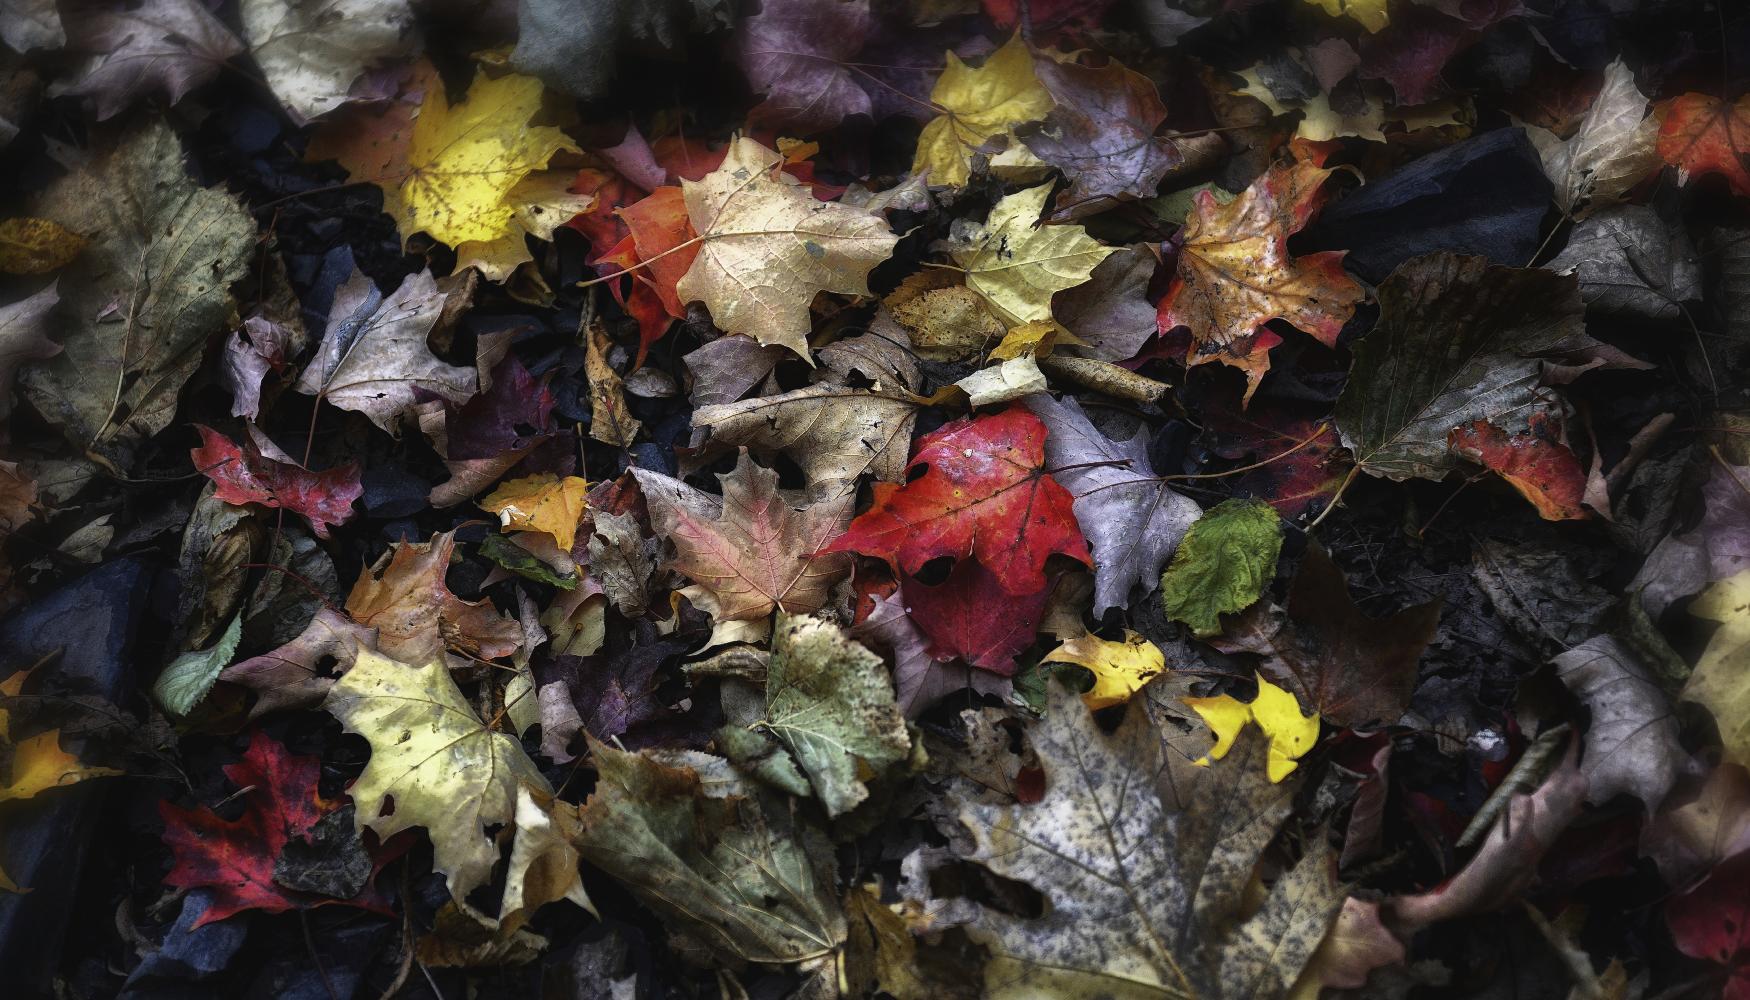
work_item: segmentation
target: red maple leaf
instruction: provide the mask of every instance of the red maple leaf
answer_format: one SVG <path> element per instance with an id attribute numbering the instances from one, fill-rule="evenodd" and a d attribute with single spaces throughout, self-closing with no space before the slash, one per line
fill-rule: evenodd
<path id="1" fill-rule="evenodd" d="M 616 211 L 631 233 L 639 261 L 646 263 L 645 272 L 671 317 L 678 319 L 686 317 L 685 305 L 678 298 L 674 287 L 691 266 L 699 248 L 698 244 L 683 246 L 697 236 L 689 219 L 682 189 L 676 185 L 656 188 L 649 196 Z"/>
<path id="2" fill-rule="evenodd" d="M 1590 515 L 1583 505 L 1588 474 L 1564 440 L 1554 418 L 1542 411 L 1532 414 L 1528 433 L 1512 434 L 1488 420 L 1479 420 L 1454 428 L 1449 434 L 1449 447 L 1501 476 L 1534 506 L 1545 520 L 1585 519 Z"/>
<path id="3" fill-rule="evenodd" d="M 1750 197 L 1750 171 L 1745 168 L 1743 154 L 1750 151 L 1750 96 L 1742 97 L 1734 104 L 1729 105 L 1715 97 L 1698 93 L 1686 93 L 1663 105 L 1657 151 L 1665 162 L 1690 174 L 1719 173 L 1725 177 L 1734 194 Z"/>
<path id="4" fill-rule="evenodd" d="M 1046 588 L 1045 562 L 1051 554 L 1062 554 L 1090 564 L 1088 547 L 1072 512 L 1073 497 L 1045 469 L 1044 446 L 1046 426 L 1025 408 L 1014 407 L 994 415 L 964 418 L 921 438 L 908 471 L 912 480 L 902 485 L 876 484 L 874 504 L 824 551 L 850 551 L 881 558 L 903 574 L 916 575 L 931 559 L 976 557 L 990 571 L 1003 594 L 1036 596 Z"/>
<path id="5" fill-rule="evenodd" d="M 196 424 L 204 445 L 191 451 L 191 460 L 216 485 L 215 497 L 230 504 L 256 503 L 271 508 L 283 508 L 306 517 L 318 537 L 328 538 L 327 526 L 345 523 L 352 515 L 351 505 L 363 494 L 359 466 L 354 463 L 317 473 L 279 456 L 266 456 L 253 438 L 247 438 L 241 446 L 209 427 Z"/>
<path id="6" fill-rule="evenodd" d="M 318 793 L 319 758 L 290 755 L 281 744 L 258 729 L 241 761 L 223 768 L 228 779 L 240 788 L 246 808 L 237 820 L 226 820 L 209 808 L 185 809 L 163 800 L 158 805 L 165 825 L 164 840 L 175 862 L 164 883 L 182 889 L 208 888 L 213 891 L 213 904 L 196 920 L 196 927 L 248 910 L 282 912 L 326 903 L 349 902 L 377 910 L 385 907 L 368 891 L 354 902 L 285 889 L 274 881 L 276 862 L 290 840 L 306 837 L 323 817 L 341 806 L 341 802 L 322 799 Z"/>
<path id="7" fill-rule="evenodd" d="M 945 582 L 932 587 L 907 577 L 899 590 L 913 621 L 930 641 L 929 654 L 937 660 L 959 659 L 971 665 L 1007 677 L 1015 671 L 1015 655 L 1033 643 L 1050 594 L 1049 586 L 1027 596 L 1005 594 L 994 575 L 976 559 L 959 560 Z"/>
<path id="8" fill-rule="evenodd" d="M 1717 865 L 1705 881 L 1688 892 L 1671 898 L 1665 906 L 1672 937 L 1678 949 L 1688 956 L 1713 962 L 1728 967 L 1728 978 L 1720 995 L 1725 1000 L 1750 1000 L 1750 855 L 1742 853 Z"/>

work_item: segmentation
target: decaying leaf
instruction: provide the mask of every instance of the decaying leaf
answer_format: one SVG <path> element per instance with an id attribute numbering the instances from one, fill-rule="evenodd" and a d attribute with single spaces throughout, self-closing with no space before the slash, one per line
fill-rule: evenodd
<path id="1" fill-rule="evenodd" d="M 378 630 L 361 626 L 328 608 L 321 608 L 302 631 L 289 642 L 269 652 L 226 666 L 219 676 L 221 681 L 254 690 L 258 696 L 249 713 L 252 718 L 282 709 L 312 707 L 321 702 L 334 679 L 319 672 L 322 661 L 332 659 L 338 672 L 350 667 L 362 648 L 375 648 Z"/>
<path id="2" fill-rule="evenodd" d="M 1741 766 L 1750 766 L 1750 670 L 1746 665 L 1750 658 L 1750 568 L 1711 585 L 1690 606 L 1690 613 L 1719 624 L 1681 693 L 1682 699 L 1708 707 L 1718 725 L 1726 759 Z"/>
<path id="3" fill-rule="evenodd" d="M 501 524 L 506 530 L 539 532 L 549 536 L 561 551 L 569 552 L 574 547 L 577 528 L 583 517 L 589 485 L 583 478 L 574 476 L 560 477 L 550 474 L 540 474 L 503 483 L 480 502 L 481 507 L 499 516 Z"/>
<path id="4" fill-rule="evenodd" d="M 378 564 L 363 571 L 346 600 L 345 611 L 360 625 L 379 630 L 377 649 L 388 657 L 416 664 L 445 661 L 445 649 L 487 658 L 509 655 L 522 643 L 522 632 L 515 621 L 501 616 L 489 602 L 470 603 L 451 594 L 444 580 L 454 549 L 454 533 L 438 533 L 427 543 L 397 542 Z"/>
<path id="5" fill-rule="evenodd" d="M 50 220 L 24 217 L 0 220 L 0 272 L 15 274 L 44 274 L 56 271 L 72 262 L 87 244 L 86 238 Z"/>
<path id="6" fill-rule="evenodd" d="M 1602 86 L 1575 133 L 1564 141 L 1548 130 L 1534 126 L 1523 126 L 1538 150 L 1545 172 L 1555 186 L 1557 206 L 1566 214 L 1580 219 L 1600 207 L 1623 200 L 1631 190 L 1659 167 L 1659 154 L 1655 145 L 1660 123 L 1649 112 L 1645 96 L 1636 88 L 1633 74 L 1619 58 L 1606 68 Z"/>
<path id="7" fill-rule="evenodd" d="M 744 447 L 760 453 L 783 452 L 799 464 L 811 485 L 848 484 L 868 473 L 881 482 L 896 482 L 904 478 L 909 446 L 920 403 L 913 398 L 822 383 L 784 393 L 742 401 L 700 407 L 693 414 L 693 426 L 709 432 L 709 442 Z"/>
<path id="8" fill-rule="evenodd" d="M 1591 715 L 1586 735 L 1581 771 L 1588 784 L 1588 802 L 1601 803 L 1623 792 L 1640 799 L 1650 814 L 1656 812 L 1688 760 L 1680 744 L 1677 722 L 1663 691 L 1652 681 L 1634 653 L 1619 640 L 1599 635 L 1553 659 L 1559 679 L 1587 705 Z"/>
<path id="9" fill-rule="evenodd" d="M 173 105 L 188 92 L 214 78 L 228 59 L 242 51 L 243 45 L 200 0 L 160 0 L 147 4 L 117 4 L 101 0 L 78 0 L 67 5 L 63 23 L 68 26 L 67 47 L 85 57 L 75 79 L 59 81 L 50 88 L 51 95 L 74 94 L 92 99 L 98 119 L 109 119 L 144 97 L 161 94 Z"/>
<path id="10" fill-rule="evenodd" d="M 412 7 L 406 0 L 249 0 L 240 6 L 244 32 L 253 58 L 280 99 L 293 114 L 303 119 L 316 118 L 347 102 L 354 82 L 368 69 L 409 52 L 415 39 Z"/>

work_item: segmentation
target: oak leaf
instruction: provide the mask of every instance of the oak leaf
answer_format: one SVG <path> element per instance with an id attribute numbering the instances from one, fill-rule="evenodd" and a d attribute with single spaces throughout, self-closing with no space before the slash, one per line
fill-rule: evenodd
<path id="1" fill-rule="evenodd" d="M 1046 184 L 1005 196 L 953 254 L 956 263 L 964 270 L 967 286 L 985 298 L 995 314 L 1011 326 L 1052 319 L 1051 298 L 1054 293 L 1086 283 L 1098 265 L 1117 250 L 1094 241 L 1082 226 L 1071 224 L 1043 226 L 1038 222 L 1052 185 Z"/>
<path id="2" fill-rule="evenodd" d="M 1745 167 L 1744 155 L 1750 148 L 1750 96 L 1743 96 L 1730 105 L 1709 94 L 1685 93 L 1661 105 L 1657 150 L 1659 156 L 1668 164 L 1679 168 L 1682 177 L 1713 173 L 1723 176 L 1732 192 L 1740 196 L 1750 196 L 1750 170 Z"/>
<path id="3" fill-rule="evenodd" d="M 501 854 L 486 828 L 512 823 L 519 785 L 526 785 L 548 795 L 551 788 L 515 739 L 484 726 L 440 660 L 414 666 L 362 649 L 353 665 L 330 690 L 323 706 L 349 731 L 364 737 L 372 746 L 371 758 L 349 791 L 357 806 L 356 821 L 360 833 L 368 827 L 384 840 L 404 830 L 424 826 L 434 849 L 433 867 L 444 873 L 452 898 L 459 901 L 488 880 Z"/>
<path id="4" fill-rule="evenodd" d="M 972 156 L 1006 140 L 1013 142 L 1013 126 L 1041 119 L 1052 109 L 1053 100 L 1036 75 L 1033 54 L 1018 32 L 976 68 L 969 67 L 952 51 L 945 53 L 947 64 L 930 94 L 930 102 L 942 110 L 940 116 L 926 124 L 918 140 L 911 173 L 927 173 L 930 185 L 963 188 L 970 179 Z"/>
<path id="5" fill-rule="evenodd" d="M 996 415 L 962 418 L 921 438 L 908 470 L 918 476 L 901 486 L 877 484 L 874 503 L 827 550 L 852 551 L 884 559 L 898 571 L 913 576 L 931 559 L 975 557 L 992 572 L 1004 592 L 1016 596 L 1037 594 L 1046 588 L 1045 561 L 1055 553 L 1089 564 L 1090 555 L 1072 511 L 1073 496 L 1046 471 L 1044 423 L 1024 408 L 1012 407 Z"/>
<path id="6" fill-rule="evenodd" d="M 779 490 L 777 472 L 755 464 L 744 451 L 733 471 L 720 477 L 722 497 L 706 494 L 660 473 L 634 468 L 658 537 L 667 537 L 676 548 L 675 568 L 716 595 L 722 620 L 763 619 L 776 608 L 791 614 L 808 614 L 825 606 L 830 588 L 851 569 L 848 555 L 822 551 L 848 524 L 855 493 L 836 482 L 802 496 Z"/>
<path id="7" fill-rule="evenodd" d="M 357 462 L 318 473 L 264 454 L 253 435 L 247 435 L 241 446 L 206 425 L 195 424 L 204 444 L 190 452 L 192 464 L 214 482 L 216 498 L 230 504 L 256 503 L 269 508 L 284 508 L 305 517 L 319 538 L 328 538 L 328 526 L 343 524 L 352 517 L 352 504 L 364 493 Z"/>
<path id="8" fill-rule="evenodd" d="M 481 507 L 499 516 L 503 527 L 508 530 L 541 532 L 551 537 L 561 551 L 569 552 L 575 544 L 576 531 L 584 513 L 589 484 L 579 476 L 558 477 L 548 472 L 505 482 L 480 502 Z"/>
<path id="9" fill-rule="evenodd" d="M 699 181 L 682 181 L 688 215 L 701 243 L 697 258 L 675 286 L 680 301 L 703 301 L 717 326 L 729 333 L 752 336 L 763 344 L 782 344 L 804 357 L 808 357 L 809 307 L 819 291 L 867 297 L 867 272 L 889 257 L 898 238 L 878 214 L 817 199 L 795 177 L 781 171 L 784 157 L 747 136 L 733 140 L 721 166 Z"/>
<path id="10" fill-rule="evenodd" d="M 396 542 L 382 560 L 361 574 L 346 601 L 345 610 L 357 624 L 379 631 L 378 649 L 387 656 L 417 664 L 443 661 L 446 647 L 487 659 L 511 654 L 522 644 L 521 627 L 513 620 L 501 617 L 489 602 L 471 603 L 451 594 L 444 580 L 454 549 L 454 533 L 438 533 L 427 543 Z"/>

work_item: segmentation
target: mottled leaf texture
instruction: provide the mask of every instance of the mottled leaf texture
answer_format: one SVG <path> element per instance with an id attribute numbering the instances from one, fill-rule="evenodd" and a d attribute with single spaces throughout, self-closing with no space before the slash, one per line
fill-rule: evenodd
<path id="1" fill-rule="evenodd" d="M 850 570 L 850 556 L 820 551 L 848 525 L 855 493 L 837 484 L 829 484 L 823 495 L 802 496 L 778 489 L 778 473 L 755 463 L 744 451 L 733 472 L 720 476 L 722 496 L 708 495 L 666 475 L 641 469 L 633 470 L 647 503 L 655 532 L 675 545 L 674 567 L 717 597 L 720 620 L 764 619 L 776 608 L 791 614 L 808 614 L 826 605 L 829 589 Z"/>
<path id="2" fill-rule="evenodd" d="M 760 723 L 789 750 L 830 816 L 842 815 L 869 795 L 861 776 L 881 774 L 910 753 L 910 740 L 884 661 L 831 623 L 814 618 L 781 615 L 774 631 L 767 681 L 765 718 Z"/>
<path id="3" fill-rule="evenodd" d="M 755 127 L 777 128 L 807 134 L 832 128 L 851 115 L 871 116 L 871 101 L 854 69 L 846 64 L 860 51 L 872 24 L 868 0 L 761 0 L 759 13 L 743 21 L 740 38 L 740 57 L 753 87 L 766 98 L 748 114 Z"/>
<path id="4" fill-rule="evenodd" d="M 349 790 L 357 805 L 358 830 L 373 829 L 381 840 L 413 827 L 425 827 L 434 849 L 433 867 L 445 874 L 451 896 L 460 901 L 488 879 L 501 854 L 486 828 L 511 824 L 519 785 L 527 785 L 551 795 L 551 789 L 515 739 L 484 726 L 441 661 L 415 666 L 392 660 L 373 651 L 362 649 L 352 667 L 330 690 L 323 707 L 349 731 L 364 737 L 372 746 L 370 761 Z"/>
<path id="5" fill-rule="evenodd" d="M 898 238 L 879 214 L 816 199 L 807 187 L 780 169 L 784 157 L 749 137 L 734 139 L 720 167 L 699 181 L 683 181 L 688 216 L 702 241 L 697 258 L 675 288 L 681 301 L 704 301 L 715 325 L 729 333 L 752 336 L 763 344 L 780 344 L 807 358 L 811 302 L 819 291 L 866 297 L 868 272 L 891 255 Z"/>
<path id="6" fill-rule="evenodd" d="M 708 431 L 710 443 L 745 447 L 764 454 L 783 452 L 800 466 L 811 485 L 850 484 L 866 472 L 882 482 L 896 482 L 904 478 L 909 446 L 919 407 L 918 399 L 822 383 L 787 392 L 743 401 L 701 406 L 693 413 L 693 427 Z"/>
<path id="7" fill-rule="evenodd" d="M 1046 424 L 1022 407 L 1012 407 L 996 415 L 967 418 L 951 423 L 920 439 L 909 470 L 918 477 L 901 486 L 877 484 L 873 506 L 854 520 L 848 531 L 831 545 L 831 551 L 852 551 L 884 559 L 901 572 L 914 575 L 932 558 L 976 556 L 995 576 L 1005 593 L 1030 596 L 1046 588 L 1045 562 L 1052 553 L 1089 563 L 1090 553 L 1072 514 L 1072 495 L 1047 472 L 1045 453 Z"/>
<path id="8" fill-rule="evenodd" d="M 1624 199 L 1634 187 L 1659 167 L 1659 155 L 1655 145 L 1659 123 L 1648 111 L 1646 97 L 1636 87 L 1633 74 L 1619 58 L 1606 69 L 1602 86 L 1575 133 L 1565 141 L 1543 127 L 1524 126 L 1554 187 L 1557 205 L 1566 214 L 1582 218 L 1592 210 Z"/>
<path id="9" fill-rule="evenodd" d="M 1641 800 L 1650 814 L 1657 811 L 1688 759 L 1680 743 L 1677 719 L 1662 689 L 1652 681 L 1639 659 L 1625 644 L 1608 636 L 1597 636 L 1555 657 L 1552 661 L 1562 682 L 1587 706 L 1591 716 L 1587 730 L 1581 769 L 1588 782 L 1588 801 L 1600 805 L 1618 794 L 1629 794 Z"/>
<path id="10" fill-rule="evenodd" d="M 1651 206 L 1616 205 L 1591 215 L 1574 228 L 1563 251 L 1546 266 L 1560 273 L 1574 272 L 1579 281 L 1581 295 L 1591 314 L 1630 316 L 1668 322 L 1680 318 L 1683 303 L 1702 298 L 1702 273 L 1696 250 L 1681 228 L 1669 226 Z"/>
<path id="11" fill-rule="evenodd" d="M 1403 263 L 1379 288 L 1380 316 L 1377 326 L 1357 343 L 1350 379 L 1338 400 L 1336 416 L 1339 433 L 1363 471 L 1391 479 L 1440 478 L 1460 461 L 1447 444 L 1450 429 L 1480 418 L 1509 422 L 1505 430 L 1525 429 L 1539 380 L 1538 355 L 1584 338 L 1583 307 L 1575 280 L 1544 270 L 1493 266 L 1482 258 L 1441 253 Z"/>
<path id="12" fill-rule="evenodd" d="M 1265 603 L 1256 606 L 1215 645 L 1227 651 L 1260 653 L 1262 671 L 1282 684 L 1319 715 L 1340 726 L 1358 728 L 1394 724 L 1405 710 L 1416 684 L 1418 659 L 1434 635 L 1441 605 L 1439 598 L 1380 619 L 1365 614 L 1355 605 L 1342 572 L 1319 545 L 1310 545 L 1292 582 L 1286 615 Z"/>
<path id="13" fill-rule="evenodd" d="M 592 742 L 591 755 L 598 772 L 597 786 L 581 810 L 582 828 L 573 842 L 585 860 L 622 882 L 662 919 L 673 941 L 684 953 L 730 961 L 777 963 L 802 961 L 831 953 L 845 940 L 846 928 L 837 896 L 831 844 L 817 831 L 801 824 L 789 807 L 732 779 L 728 788 L 707 790 L 699 772 Z M 704 761 L 723 767 L 721 759 L 698 755 Z"/>
<path id="14" fill-rule="evenodd" d="M 1112 207 L 1116 202 L 1153 196 L 1164 173 L 1182 160 L 1173 140 L 1153 134 L 1168 114 L 1152 80 L 1114 61 L 1097 68 L 1045 59 L 1037 61 L 1034 69 L 1057 104 L 1042 121 L 1017 127 L 1016 134 L 1040 158 L 1063 171 L 1072 184 L 1055 199 L 1059 212 L 1069 217 L 1080 217 Z"/>
<path id="15" fill-rule="evenodd" d="M 1162 598 L 1168 617 L 1189 625 L 1198 636 L 1209 637 L 1222 632 L 1221 615 L 1238 612 L 1255 602 L 1274 576 L 1282 542 L 1282 522 L 1273 507 L 1261 500 L 1228 499 L 1210 509 L 1190 527 L 1161 580 Z"/>
<path id="16" fill-rule="evenodd" d="M 1074 515 L 1091 547 L 1095 574 L 1094 615 L 1103 615 L 1108 608 L 1128 606 L 1133 588 L 1154 589 L 1161 571 L 1200 512 L 1195 502 L 1171 489 L 1165 481 L 1154 475 L 1148 456 L 1149 432 L 1143 427 L 1128 441 L 1118 442 L 1097 431 L 1072 397 L 1059 401 L 1043 394 L 1028 397 L 1023 404 L 1047 425 L 1046 462 L 1059 470 L 1054 476 L 1072 494 Z"/>
<path id="17" fill-rule="evenodd" d="M 240 6 L 243 29 L 253 57 L 277 97 L 297 119 L 316 118 L 347 102 L 353 84 L 367 69 L 411 53 L 416 42 L 413 12 L 409 0 L 245 0 Z"/>
<path id="18" fill-rule="evenodd" d="M 985 995 L 998 1000 L 1029 998 L 1244 998 L 1281 996 L 1299 975 L 1343 903 L 1329 854 L 1320 844 L 1275 880 L 1257 909 L 1242 917 L 1245 891 L 1262 850 L 1287 814 L 1295 783 L 1270 784 L 1256 763 L 1257 739 L 1212 767 L 1224 781 L 1202 783 L 1182 810 L 1169 807 L 1154 787 L 1162 768 L 1161 736 L 1144 712 L 1132 708 L 1118 729 L 1108 734 L 1097 726 L 1079 696 L 1053 683 L 1046 718 L 1027 732 L 1047 780 L 1044 800 L 1028 806 L 961 802 L 959 816 L 976 841 L 970 860 L 1005 878 L 1024 882 L 1047 896 L 1044 915 L 1027 918 L 982 908 L 968 931 L 993 952 L 985 968 Z"/>
<path id="19" fill-rule="evenodd" d="M 242 51 L 243 46 L 201 0 L 159 0 L 137 4 L 115 3 L 108 0 L 80 0 L 66 5 L 64 23 L 68 28 L 68 49 L 86 56 L 74 78 L 57 82 L 48 92 L 53 96 L 69 94 L 90 97 L 100 120 L 110 118 L 146 96 L 163 96 L 173 105 L 187 93 L 217 76 L 226 60 Z"/>
<path id="20" fill-rule="evenodd" d="M 179 391 L 199 366 L 207 337 L 223 328 L 233 309 L 229 286 L 245 276 L 257 233 L 253 219 L 229 193 L 201 188 L 184 172 L 182 143 L 163 121 L 154 120 L 132 132 L 110 152 L 52 185 L 36 203 L 32 213 L 79 233 L 99 236 L 59 279 L 62 354 L 20 372 L 20 387 L 40 412 L 60 424 L 77 449 L 94 453 L 121 470 L 130 466 L 136 444 L 166 428 L 174 417 Z"/>

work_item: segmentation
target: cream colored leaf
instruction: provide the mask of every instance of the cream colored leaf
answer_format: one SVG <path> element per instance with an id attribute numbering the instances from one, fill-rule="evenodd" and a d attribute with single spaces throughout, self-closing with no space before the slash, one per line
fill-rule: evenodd
<path id="1" fill-rule="evenodd" d="M 866 297 L 868 271 L 889 257 L 898 238 L 877 213 L 816 199 L 806 187 L 778 169 L 784 162 L 782 155 L 747 137 L 733 141 L 721 166 L 699 182 L 682 182 L 689 218 L 701 241 L 698 255 L 675 289 L 681 301 L 703 301 L 717 326 L 730 333 L 752 336 L 762 344 L 781 344 L 808 358 L 809 306 L 820 291 Z"/>
<path id="2" fill-rule="evenodd" d="M 1634 75 L 1619 58 L 1606 69 L 1603 85 L 1575 134 L 1564 142 L 1545 128 L 1522 125 L 1538 152 L 1546 174 L 1554 184 L 1557 203 L 1564 213 L 1580 219 L 1596 208 L 1624 200 L 1631 190 L 1663 164 L 1656 148 L 1659 120 L 1649 113 L 1647 99 L 1636 87 Z"/>
<path id="3" fill-rule="evenodd" d="M 852 481 L 867 471 L 883 482 L 902 481 L 920 400 L 847 388 L 823 383 L 781 394 L 732 403 L 701 407 L 693 413 L 693 427 L 709 432 L 711 443 L 744 447 L 763 452 L 783 452 L 800 465 L 811 486 Z"/>
<path id="4" fill-rule="evenodd" d="M 244 34 L 256 62 L 275 94 L 299 121 L 318 117 L 349 101 L 352 85 L 366 70 L 411 53 L 417 41 L 413 12 L 408 0 L 242 0 L 240 11 Z"/>

